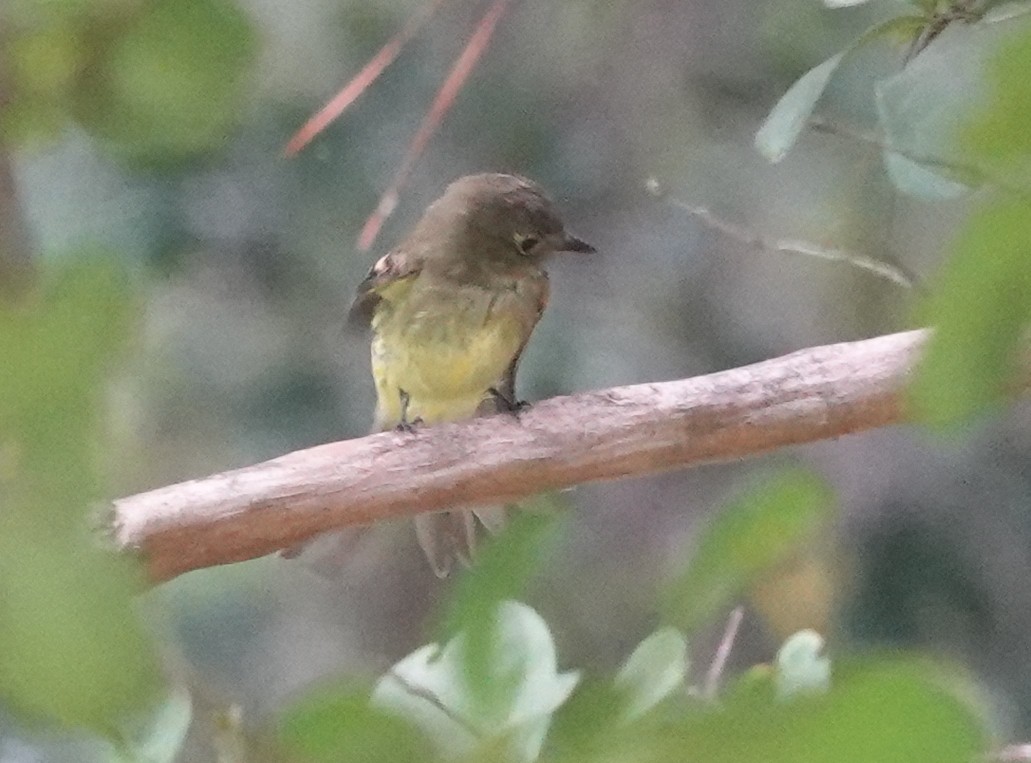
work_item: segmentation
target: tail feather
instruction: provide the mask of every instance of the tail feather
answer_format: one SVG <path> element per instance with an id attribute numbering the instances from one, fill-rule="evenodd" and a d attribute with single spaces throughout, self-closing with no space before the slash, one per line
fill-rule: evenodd
<path id="1" fill-rule="evenodd" d="M 478 524 L 482 525 L 490 534 L 495 535 L 504 528 L 506 517 L 505 506 L 485 506 L 472 509 L 421 514 L 415 518 L 415 524 L 417 539 L 435 574 L 441 578 L 447 577 L 457 565 L 470 566 L 475 556 L 477 545 Z"/>

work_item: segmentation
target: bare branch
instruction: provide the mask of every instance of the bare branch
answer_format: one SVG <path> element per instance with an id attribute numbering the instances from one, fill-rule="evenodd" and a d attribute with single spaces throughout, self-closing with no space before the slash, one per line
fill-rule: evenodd
<path id="1" fill-rule="evenodd" d="M 291 137 L 284 150 L 284 155 L 288 157 L 295 155 L 337 118 L 394 62 L 401 51 L 430 18 L 438 11 L 445 0 L 433 0 L 427 2 L 409 18 L 404 27 L 380 49 L 372 59 L 328 102 L 314 115 Z"/>
<path id="2" fill-rule="evenodd" d="M 711 229 L 746 246 L 762 251 L 806 256 L 845 263 L 909 289 L 918 287 L 918 279 L 901 265 L 864 255 L 807 241 L 792 239 L 772 239 L 764 237 L 738 224 L 722 219 L 706 207 L 689 204 L 673 197 L 667 196 L 657 180 L 649 179 L 646 186 L 652 194 L 665 199 L 669 205 L 686 212 Z"/>
<path id="3" fill-rule="evenodd" d="M 389 187 L 381 196 L 376 208 L 366 220 L 359 235 L 357 246 L 360 251 L 368 251 L 372 246 L 383 224 L 396 208 L 400 192 L 415 165 L 451 108 L 479 60 L 488 48 L 496 28 L 512 0 L 494 0 L 476 26 L 465 47 L 453 65 L 408 147 L 400 165 L 395 171 Z"/>
<path id="4" fill-rule="evenodd" d="M 762 363 L 690 379 L 609 389 L 541 401 L 517 417 L 505 415 L 431 427 L 407 434 L 387 432 L 294 452 L 261 464 L 163 488 L 115 501 L 113 523 L 119 546 L 141 551 L 155 582 L 192 570 L 262 556 L 336 528 L 367 524 L 444 508 L 515 501 L 543 491 L 561 489 L 587 482 L 643 475 L 700 464 L 733 460 L 790 445 L 835 437 L 905 421 L 902 393 L 926 332 L 912 331 L 868 340 L 813 348 Z"/>

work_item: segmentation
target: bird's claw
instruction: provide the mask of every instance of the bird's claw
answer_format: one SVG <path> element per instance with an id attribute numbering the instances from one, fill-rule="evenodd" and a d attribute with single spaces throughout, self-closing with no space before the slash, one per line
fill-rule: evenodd
<path id="1" fill-rule="evenodd" d="M 416 432 L 418 427 L 420 427 L 424 422 L 421 417 L 417 417 L 411 421 L 403 420 L 394 427 L 394 432 L 409 434 Z"/>
<path id="2" fill-rule="evenodd" d="M 501 390 L 492 387 L 488 391 L 494 399 L 498 405 L 499 411 L 513 414 L 517 416 L 532 407 L 532 404 L 524 400 L 518 400 L 505 394 Z"/>

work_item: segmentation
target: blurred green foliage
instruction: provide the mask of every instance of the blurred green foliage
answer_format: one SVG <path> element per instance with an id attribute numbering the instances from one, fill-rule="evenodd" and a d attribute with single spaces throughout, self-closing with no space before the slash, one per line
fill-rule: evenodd
<path id="1" fill-rule="evenodd" d="M 1019 347 L 1031 314 L 1031 205 L 1021 198 L 992 201 L 973 214 L 953 246 L 952 255 L 924 307 L 927 321 L 935 329 L 912 387 L 912 397 L 919 413 L 928 421 L 941 425 L 962 421 L 992 405 L 1001 403 L 1021 367 Z"/>
<path id="2" fill-rule="evenodd" d="M 922 11 L 920 16 L 901 15 L 869 30 L 856 44 L 807 72 L 781 98 L 756 135 L 756 146 L 771 162 L 782 159 L 808 123 L 818 101 L 845 56 L 863 42 L 887 32 L 908 32 L 911 58 L 900 71 L 875 82 L 879 123 L 884 135 L 884 159 L 888 174 L 898 191 L 932 200 L 956 198 L 985 184 L 992 195 L 970 219 L 953 245 L 952 255 L 920 312 L 921 321 L 936 328 L 912 388 L 912 399 L 919 416 L 938 425 L 964 421 L 1003 399 L 1021 367 L 1020 342 L 1031 319 L 1031 276 L 1027 255 L 1031 242 L 1031 185 L 1031 145 L 1027 128 L 1031 115 L 1031 23 L 1024 3 L 981 3 L 972 12 L 960 3 L 921 1 L 910 4 Z"/>
<path id="3" fill-rule="evenodd" d="M 788 469 L 764 480 L 726 507 L 700 535 L 698 545 L 684 571 L 669 587 L 665 605 L 666 618 L 689 632 L 709 622 L 733 598 L 740 595 L 757 577 L 793 554 L 831 520 L 834 503 L 833 493 L 824 482 L 810 473 L 799 469 Z"/>
<path id="4" fill-rule="evenodd" d="M 1009 182 L 1019 182 L 1025 189 L 1031 178 L 1031 132 L 1027 129 L 1031 121 L 1031 86 L 1027 74 L 1031 69 L 1031 27 L 1025 24 L 1018 34 L 1009 33 L 993 55 L 987 68 L 987 102 L 983 111 L 966 124 L 965 134 L 961 135 L 961 148 L 970 154 L 979 165 L 986 167 L 992 176 L 1001 178 Z"/>
<path id="5" fill-rule="evenodd" d="M 482 701 L 491 702 L 493 693 L 505 691 L 496 675 L 494 681 L 485 681 L 484 677 L 492 674 L 498 658 L 496 650 L 499 640 L 496 617 L 498 602 L 521 596 L 535 573 L 559 530 L 558 517 L 546 505 L 537 507 L 538 511 L 523 511 L 515 516 L 501 539 L 491 543 L 480 553 L 475 567 L 458 580 L 441 624 L 440 637 L 462 631 L 467 634 L 467 642 L 462 652 L 470 685 L 485 692 Z M 541 498 L 538 502 L 550 500 Z"/>
<path id="6" fill-rule="evenodd" d="M 686 760 L 723 761 L 758 760 L 868 763 L 889 760 L 935 763 L 976 759 L 988 742 L 979 709 L 969 701 L 970 691 L 959 679 L 924 661 L 892 657 L 834 663 L 820 653 L 823 641 L 817 634 L 803 632 L 787 641 L 774 671 L 748 672 L 717 699 L 703 701 L 687 687 L 682 637 L 667 629 L 652 635 L 637 648 L 614 683 L 594 679 L 569 696 L 569 687 L 555 671 L 554 656 L 544 622 L 528 607 L 510 602 L 503 604 L 507 648 L 530 659 L 518 662 L 519 677 L 501 705 L 489 711 L 479 701 L 454 653 L 463 647 L 461 633 L 436 656 L 436 645 L 421 648 L 386 673 L 372 696 L 380 711 L 361 701 L 356 693 L 329 694 L 305 701 L 288 713 L 281 730 L 282 741 L 303 760 L 441 760 L 578 761 L 612 760 L 663 763 Z M 673 661 L 659 658 L 660 670 L 639 670 L 640 663 L 675 652 Z M 629 670 L 634 674 L 634 693 L 618 690 Z M 428 757 L 425 745 L 432 745 L 437 755 Z M 659 702 L 668 697 L 679 701 L 666 705 Z"/>
<path id="7" fill-rule="evenodd" d="M 887 761 L 958 763 L 978 758 L 988 742 L 976 709 L 965 700 L 962 686 L 933 666 L 917 661 L 884 658 L 835 662 L 832 686 L 825 695 L 801 696 L 778 702 L 762 679 L 749 677 L 729 689 L 717 709 L 687 717 L 664 744 L 668 756 L 654 759 L 672 761 L 674 749 L 688 750 L 694 759 L 716 763 L 746 760 L 762 760 L 777 763 L 825 763 Z"/>
<path id="8" fill-rule="evenodd" d="M 293 751 L 304 760 L 323 763 L 336 763 L 340 761 L 362 761 L 366 763 L 386 763 L 394 761 L 423 761 L 431 758 L 426 744 L 411 724 L 401 718 L 369 705 L 367 691 L 343 688 L 314 692 L 289 710 L 280 720 L 280 735 L 285 748 Z"/>
<path id="9" fill-rule="evenodd" d="M 246 75 L 256 55 L 256 41 L 246 17 L 228 0 L 156 0 L 149 2 L 107 0 L 99 3 L 13 3 L 0 18 L 7 26 L 2 67 L 6 74 L 6 107 L 0 116 L 0 128 L 9 142 L 38 143 L 54 137 L 73 120 L 102 140 L 119 156 L 135 161 L 169 164 L 224 146 L 245 105 Z"/>
<path id="10" fill-rule="evenodd" d="M 11 372 L 0 375 L 0 452 L 3 464 L 0 480 L 4 509 L 0 516 L 0 697 L 32 718 L 49 719 L 115 736 L 122 720 L 146 710 L 161 682 L 152 643 L 134 615 L 132 598 L 143 582 L 132 560 L 103 551 L 89 534 L 87 512 L 104 494 L 97 448 L 104 435 L 103 402 L 106 381 L 127 342 L 134 313 L 125 273 L 108 258 L 94 251 L 44 273 L 40 289 L 23 303 L 0 306 L 0 355 Z"/>
<path id="11" fill-rule="evenodd" d="M 1031 206 L 1029 178 L 1031 149 L 1027 128 L 1031 114 L 1031 83 L 1026 76 L 1031 60 L 1031 25 L 1025 23 L 1019 34 L 1010 34 L 993 52 L 986 70 L 989 96 L 986 106 L 962 118 L 966 129 L 957 136 L 958 145 L 971 162 L 983 168 L 997 188 L 970 217 L 954 243 L 952 253 L 923 309 L 935 330 L 912 390 L 917 409 L 927 420 L 941 425 L 969 419 L 972 415 L 999 404 L 1018 381 L 1023 368 L 1024 338 L 1031 319 Z"/>

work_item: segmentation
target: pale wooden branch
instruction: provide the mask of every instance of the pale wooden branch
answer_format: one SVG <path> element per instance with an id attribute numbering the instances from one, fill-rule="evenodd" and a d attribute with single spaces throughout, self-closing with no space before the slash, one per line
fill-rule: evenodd
<path id="1" fill-rule="evenodd" d="M 794 444 L 812 442 L 905 421 L 902 390 L 925 337 L 924 331 L 911 331 L 867 340 L 813 348 L 750 366 L 684 380 L 622 387 L 545 400 L 516 416 L 504 415 L 402 433 L 388 432 L 294 452 L 260 464 L 116 500 L 112 527 L 119 546 L 141 551 L 153 579 L 160 582 L 190 570 L 262 556 L 333 529 L 377 522 L 447 507 L 515 501 L 540 492 L 596 481 L 643 475 L 705 463 L 734 460 Z"/>

